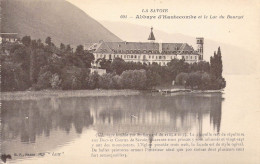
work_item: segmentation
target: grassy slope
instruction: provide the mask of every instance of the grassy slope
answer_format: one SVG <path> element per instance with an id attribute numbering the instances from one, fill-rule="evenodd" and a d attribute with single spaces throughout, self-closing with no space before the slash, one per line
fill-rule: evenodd
<path id="1" fill-rule="evenodd" d="M 30 35 L 33 39 L 41 38 L 43 41 L 48 36 L 52 37 L 54 43 L 58 44 L 62 42 L 66 44 L 76 45 L 83 44 L 90 42 L 96 42 L 100 40 L 113 41 L 120 41 L 120 39 L 104 27 L 81 10 L 68 2 L 64 0 L 7 0 L 2 3 L 3 13 L 2 32 L 15 32 L 19 33 L 20 37 L 26 35 Z"/>

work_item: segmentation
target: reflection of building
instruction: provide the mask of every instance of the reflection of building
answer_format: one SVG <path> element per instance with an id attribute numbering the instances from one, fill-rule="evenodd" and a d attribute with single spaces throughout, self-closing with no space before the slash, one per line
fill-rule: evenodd
<path id="1" fill-rule="evenodd" d="M 173 97 L 153 96 L 144 98 L 136 96 L 131 97 L 111 98 L 110 99 L 104 98 L 98 98 L 103 103 L 94 103 L 89 105 L 91 115 L 93 118 L 93 124 L 99 132 L 107 133 L 122 132 L 136 132 L 150 134 L 158 132 L 183 132 L 194 131 L 200 136 L 203 132 L 203 128 L 209 130 L 213 125 L 213 130 L 219 131 L 221 119 L 221 108 L 222 100 L 221 95 L 217 94 L 206 95 L 204 96 L 199 94 L 197 95 L 192 94 L 190 95 L 178 95 Z M 101 104 L 106 104 L 105 106 Z"/>
<path id="2" fill-rule="evenodd" d="M 96 61 L 101 58 L 104 58 L 108 60 L 112 60 L 116 58 L 121 58 L 127 62 L 137 62 L 149 64 L 156 63 L 160 65 L 165 65 L 173 59 L 177 58 L 178 59 L 185 59 L 186 62 L 190 63 L 194 63 L 203 60 L 203 46 L 204 38 L 197 38 L 198 49 L 194 50 L 192 46 L 186 43 L 155 43 L 155 38 L 152 27 L 148 40 L 150 42 L 107 42 L 101 41 L 98 43 L 92 45 L 88 49 L 94 53 L 95 59 Z"/>

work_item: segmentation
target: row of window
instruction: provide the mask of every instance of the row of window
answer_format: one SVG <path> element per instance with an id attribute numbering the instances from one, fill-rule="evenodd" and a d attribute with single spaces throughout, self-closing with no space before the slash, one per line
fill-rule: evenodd
<path id="1" fill-rule="evenodd" d="M 2 38 L 2 42 L 9 41 L 10 42 L 14 42 L 18 40 L 15 38 Z"/>
<path id="2" fill-rule="evenodd" d="M 192 59 L 190 60 L 195 59 L 196 60 L 197 60 L 197 56 L 194 56 L 195 57 L 193 58 L 194 57 L 190 55 L 191 56 L 182 56 L 182 59 L 186 59 L 187 60 Z"/>
<path id="3" fill-rule="evenodd" d="M 117 55 L 113 54 L 111 55 L 101 54 L 97 54 L 96 58 L 106 58 L 108 57 L 110 59 L 118 57 L 120 58 L 129 59 L 139 59 L 142 57 L 139 55 Z M 157 59 L 166 60 L 166 56 L 159 56 L 149 55 L 148 58 L 151 59 Z M 176 56 L 172 57 L 174 56 L 171 56 L 171 59 L 176 58 Z M 147 57 L 144 55 L 143 58 L 144 59 Z"/>
<path id="4" fill-rule="evenodd" d="M 161 66 L 166 66 L 168 62 L 142 62 L 148 65 L 150 65 L 154 63 L 156 63 Z"/>
<path id="5" fill-rule="evenodd" d="M 109 54 L 111 55 L 103 54 L 96 54 L 96 59 L 100 58 L 104 58 L 109 59 L 115 58 L 119 57 L 117 58 L 128 59 L 139 59 L 142 57 L 139 55 L 121 55 Z M 149 59 L 166 60 L 166 56 L 149 55 L 148 55 L 147 59 L 148 58 Z M 197 60 L 197 56 L 188 55 L 186 56 L 182 56 L 182 59 L 191 60 Z M 176 59 L 176 56 L 171 56 L 170 60 L 171 59 Z M 145 56 L 144 54 L 143 59 L 146 59 L 146 55 Z"/>
<path id="6" fill-rule="evenodd" d="M 159 54 L 159 51 L 157 50 L 111 50 L 115 53 L 117 53 L 121 54 L 119 53 L 134 54 L 138 54 L 142 53 L 147 54 L 145 53 L 152 54 Z M 163 54 L 176 54 L 182 52 L 180 51 L 162 51 Z M 182 51 L 183 53 L 187 54 L 191 54 L 194 52 L 192 51 Z M 100 49 L 100 52 L 107 52 L 107 49 Z"/>

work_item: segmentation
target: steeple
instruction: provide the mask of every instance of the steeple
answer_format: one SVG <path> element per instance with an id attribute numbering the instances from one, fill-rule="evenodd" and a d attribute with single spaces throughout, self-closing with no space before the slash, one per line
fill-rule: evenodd
<path id="1" fill-rule="evenodd" d="M 152 41 L 156 40 L 155 39 L 153 32 L 153 27 L 151 27 L 151 30 L 148 40 Z"/>

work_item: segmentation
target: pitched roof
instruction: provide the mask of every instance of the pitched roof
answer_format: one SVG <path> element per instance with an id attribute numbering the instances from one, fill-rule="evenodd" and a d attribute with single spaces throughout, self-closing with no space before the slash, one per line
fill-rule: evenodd
<path id="1" fill-rule="evenodd" d="M 5 38 L 18 38 L 18 34 L 16 33 L 0 33 L 0 37 Z"/>
<path id="2" fill-rule="evenodd" d="M 95 51 L 93 52 L 100 53 L 120 53 L 137 53 L 135 54 L 144 53 L 150 53 L 154 54 L 155 53 L 159 53 L 159 45 L 162 44 L 162 54 L 184 54 L 182 53 L 189 54 L 197 54 L 196 51 L 194 51 L 193 47 L 189 45 L 186 43 L 160 43 L 140 42 L 107 42 L 101 41 L 101 42 L 95 45 Z"/>

